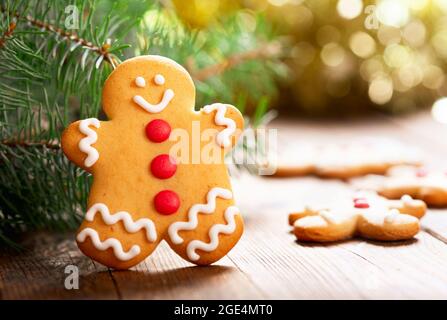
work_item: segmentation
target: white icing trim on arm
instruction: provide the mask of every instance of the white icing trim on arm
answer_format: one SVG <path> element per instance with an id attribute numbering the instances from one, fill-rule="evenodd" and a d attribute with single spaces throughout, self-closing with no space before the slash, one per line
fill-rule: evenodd
<path id="1" fill-rule="evenodd" d="M 149 242 L 154 242 L 157 238 L 157 234 L 156 230 L 155 225 L 151 219 L 146 218 L 142 218 L 136 221 L 134 221 L 132 217 L 129 213 L 125 211 L 121 211 L 111 214 L 108 208 L 105 204 L 101 203 L 96 203 L 87 211 L 85 219 L 90 222 L 94 220 L 94 217 L 98 211 L 100 212 L 103 220 L 107 225 L 112 225 L 118 222 L 118 221 L 122 221 L 125 228 L 127 232 L 132 233 L 138 232 L 142 229 L 146 229 L 146 237 Z"/>
<path id="2" fill-rule="evenodd" d="M 91 228 L 84 228 L 77 236 L 77 241 L 81 243 L 85 241 L 87 237 L 90 237 L 93 244 L 95 248 L 101 251 L 104 251 L 110 248 L 114 248 L 113 249 L 114 254 L 117 259 L 122 261 L 126 261 L 130 260 L 140 254 L 141 250 L 138 245 L 133 245 L 129 251 L 127 252 L 124 251 L 121 243 L 118 239 L 114 238 L 109 238 L 104 241 L 101 241 L 97 231 Z"/>
<path id="3" fill-rule="evenodd" d="M 154 105 L 146 101 L 143 97 L 139 95 L 135 95 L 132 100 L 141 107 L 147 111 L 151 113 L 158 113 L 164 110 L 174 97 L 174 92 L 172 89 L 168 89 L 164 91 L 164 93 L 162 99 L 159 103 Z"/>
<path id="4" fill-rule="evenodd" d="M 181 230 L 192 230 L 196 228 L 198 224 L 198 213 L 211 214 L 216 210 L 216 198 L 219 197 L 225 199 L 232 199 L 232 192 L 227 189 L 215 187 L 208 192 L 207 197 L 207 204 L 195 204 L 189 209 L 187 222 L 182 221 L 173 223 L 169 226 L 168 233 L 172 242 L 175 244 L 181 244 L 184 240 L 177 234 Z"/>
<path id="5" fill-rule="evenodd" d="M 226 128 L 217 134 L 216 140 L 217 144 L 225 148 L 231 146 L 231 141 L 230 137 L 236 130 L 236 124 L 234 120 L 230 118 L 224 117 L 227 110 L 227 105 L 220 103 L 215 103 L 213 104 L 204 106 L 203 111 L 208 114 L 216 110 L 217 110 L 214 120 L 216 124 L 222 126 L 226 126 Z"/>
<path id="6" fill-rule="evenodd" d="M 100 126 L 100 121 L 95 118 L 83 119 L 85 120 L 80 121 L 79 126 L 79 131 L 83 134 L 87 136 L 80 140 L 78 146 L 81 151 L 87 154 L 87 158 L 84 160 L 84 164 L 86 167 L 90 167 L 96 163 L 99 158 L 99 154 L 97 150 L 93 147 L 91 145 L 97 142 L 98 137 L 96 131 L 88 127 L 91 125 L 97 128 L 101 127 Z"/>
<path id="7" fill-rule="evenodd" d="M 236 229 L 236 224 L 234 216 L 240 212 L 236 206 L 231 206 L 226 209 L 224 216 L 227 224 L 215 224 L 210 228 L 209 233 L 209 237 L 211 241 L 208 243 L 198 240 L 194 240 L 189 243 L 187 247 L 187 255 L 192 261 L 196 261 L 200 259 L 200 255 L 198 255 L 195 251 L 199 249 L 203 251 L 210 252 L 216 250 L 219 244 L 219 234 L 229 234 L 233 233 Z"/>

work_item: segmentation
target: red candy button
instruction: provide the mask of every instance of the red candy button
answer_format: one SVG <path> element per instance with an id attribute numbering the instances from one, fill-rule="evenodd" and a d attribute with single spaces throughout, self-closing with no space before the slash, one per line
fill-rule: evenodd
<path id="1" fill-rule="evenodd" d="M 165 121 L 161 119 L 156 119 L 149 122 L 146 126 L 145 130 L 146 132 L 146 137 L 153 142 L 159 143 L 164 141 L 168 139 L 171 131 L 171 128 L 169 124 Z"/>
<path id="2" fill-rule="evenodd" d="M 154 201 L 155 209 L 161 214 L 165 215 L 169 215 L 175 213 L 178 209 L 180 205 L 180 200 L 177 194 L 174 192 L 170 190 L 164 190 L 160 192 L 155 196 Z"/>
<path id="3" fill-rule="evenodd" d="M 424 177 L 428 175 L 428 170 L 427 170 L 423 168 L 419 168 L 416 172 L 416 176 L 419 177 Z"/>
<path id="4" fill-rule="evenodd" d="M 160 179 L 167 179 L 171 177 L 175 174 L 177 167 L 177 165 L 174 159 L 167 154 L 157 155 L 151 162 L 150 169 L 151 171 L 154 176 Z"/>
<path id="5" fill-rule="evenodd" d="M 362 198 L 355 198 L 354 201 L 354 207 L 356 208 L 360 208 L 362 209 L 371 207 L 368 205 L 370 204 L 368 204 L 366 199 Z"/>

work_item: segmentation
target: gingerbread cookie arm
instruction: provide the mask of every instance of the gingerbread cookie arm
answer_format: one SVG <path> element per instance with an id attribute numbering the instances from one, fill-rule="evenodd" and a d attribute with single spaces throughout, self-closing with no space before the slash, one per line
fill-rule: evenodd
<path id="1" fill-rule="evenodd" d="M 358 216 L 353 214 L 347 214 L 342 216 L 338 216 L 327 210 L 321 210 L 323 211 L 313 213 L 313 215 L 308 215 L 295 221 L 293 225 L 293 232 L 299 241 L 314 242 L 331 242 L 349 239 L 355 235 L 356 227 Z"/>
<path id="2" fill-rule="evenodd" d="M 313 216 L 318 214 L 317 212 L 310 209 L 306 207 L 301 208 L 301 209 L 294 212 L 290 213 L 288 218 L 289 224 L 289 225 L 293 226 L 295 222 L 296 221 L 307 216 Z"/>
<path id="3" fill-rule="evenodd" d="M 67 158 L 78 166 L 91 173 L 91 169 L 101 156 L 95 145 L 98 139 L 97 129 L 99 129 L 101 125 L 100 121 L 95 118 L 89 118 L 72 123 L 63 132 L 61 140 L 62 149 Z"/>
<path id="4" fill-rule="evenodd" d="M 238 109 L 231 105 L 219 103 L 214 103 L 206 106 L 201 109 L 202 130 L 213 129 L 217 130 L 218 132 L 215 139 L 218 145 L 223 148 L 229 148 L 235 145 L 239 136 L 241 133 L 244 126 L 244 120 L 242 115 Z"/>

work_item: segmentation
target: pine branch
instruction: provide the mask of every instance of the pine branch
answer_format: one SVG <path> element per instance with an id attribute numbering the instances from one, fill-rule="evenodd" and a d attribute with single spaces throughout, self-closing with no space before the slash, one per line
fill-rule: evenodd
<path id="1" fill-rule="evenodd" d="M 15 23 L 14 21 L 10 23 L 5 33 L 1 36 L 0 41 L 0 47 L 1 49 L 4 45 L 6 41 L 9 37 L 11 37 L 13 32 L 16 27 L 16 21 Z"/>
<path id="2" fill-rule="evenodd" d="M 78 45 L 82 46 L 96 53 L 101 57 L 101 62 L 103 60 L 111 64 L 115 69 L 119 61 L 116 57 L 109 52 L 111 46 L 110 41 L 106 41 L 102 46 L 95 46 L 92 42 L 82 38 L 77 35 L 76 33 L 67 31 L 61 28 L 55 26 L 47 22 L 39 20 L 28 14 L 24 18 L 18 11 L 11 13 L 10 11 L 8 15 L 14 16 L 17 20 L 21 19 L 26 21 L 29 25 L 34 26 L 42 30 L 45 30 L 55 34 L 69 42 L 75 43 L 77 47 Z M 16 22 L 11 22 L 9 27 L 7 31 L 0 40 L 0 49 L 6 40 L 6 38 L 11 36 L 13 31 L 16 26 Z M 5 13 L 7 8 L 0 7 L 1 12 Z"/>
<path id="3" fill-rule="evenodd" d="M 193 78 L 199 81 L 205 81 L 209 78 L 220 74 L 239 65 L 249 61 L 263 59 L 270 59 L 276 57 L 280 54 L 282 45 L 277 41 L 273 41 L 273 42 L 265 44 L 255 49 L 243 52 L 233 54 L 226 59 L 211 66 L 195 71 L 194 61 L 192 57 L 188 58 L 187 63 L 188 70 L 191 71 Z"/>
<path id="4" fill-rule="evenodd" d="M 37 147 L 50 149 L 59 150 L 61 147 L 59 143 L 41 142 L 37 142 L 17 141 L 13 141 L 3 140 L 5 141 L 1 141 L 1 144 L 8 147 L 15 148 L 33 148 Z"/>

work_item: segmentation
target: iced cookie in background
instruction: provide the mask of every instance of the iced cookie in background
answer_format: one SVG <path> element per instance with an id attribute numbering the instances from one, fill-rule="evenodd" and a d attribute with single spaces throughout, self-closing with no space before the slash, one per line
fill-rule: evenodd
<path id="1" fill-rule="evenodd" d="M 404 164 L 417 166 L 421 164 L 421 157 L 419 151 L 411 147 L 404 145 L 397 141 L 386 138 L 373 138 L 365 137 L 363 138 L 356 138 L 345 143 L 298 143 L 285 145 L 282 150 L 279 150 L 277 158 L 277 169 L 274 175 L 283 177 L 292 176 L 299 176 L 312 174 L 326 178 L 347 179 L 368 174 L 385 174 L 390 167 Z"/>
<path id="2" fill-rule="evenodd" d="M 353 237 L 358 237 L 383 241 L 391 241 L 411 239 L 418 233 L 420 228 L 419 221 L 425 214 L 426 206 L 423 201 L 414 199 L 408 195 L 404 195 L 400 200 L 389 200 L 371 192 L 356 192 L 339 199 L 316 205 L 307 205 L 289 214 L 289 222 L 298 241 L 309 242 L 331 242 L 349 239 Z"/>
<path id="3" fill-rule="evenodd" d="M 417 168 L 410 166 L 398 166 L 390 169 L 386 176 L 373 175 L 369 175 L 365 177 L 351 180 L 352 185 L 357 188 L 374 190 L 383 196 L 392 199 L 396 199 L 405 194 L 411 195 L 414 198 L 423 200 L 430 207 L 447 207 L 447 172 L 444 171 L 428 169 L 423 167 Z"/>
<path id="4" fill-rule="evenodd" d="M 243 232 L 243 222 L 238 208 L 234 206 L 234 198 L 223 156 L 233 147 L 243 126 L 243 117 L 234 106 L 216 103 L 204 107 L 199 111 L 194 111 L 195 97 L 195 87 L 189 74 L 183 67 L 168 58 L 157 56 L 140 56 L 123 62 L 110 75 L 104 85 L 102 105 L 108 121 L 91 118 L 72 123 L 62 134 L 62 148 L 67 157 L 74 163 L 92 174 L 94 179 L 89 196 L 86 216 L 77 234 L 77 244 L 83 253 L 106 266 L 118 269 L 127 269 L 139 263 L 152 253 L 161 240 L 166 240 L 174 251 L 186 260 L 199 265 L 207 265 L 220 259 L 237 243 Z M 197 144 L 202 149 L 212 147 L 220 151 L 217 158 L 205 163 L 196 150 Z M 172 151 L 186 133 L 186 159 Z M 208 138 L 197 142 L 193 131 L 201 133 L 207 130 Z"/>
<path id="5" fill-rule="evenodd" d="M 318 154 L 316 154 L 318 147 L 314 145 L 301 143 L 303 144 L 280 144 L 280 148 L 275 155 L 270 154 L 267 160 L 271 163 L 275 162 L 276 170 L 272 176 L 281 177 L 306 176 L 315 173 L 315 160 Z M 276 152 L 275 150 L 271 152 Z"/>

